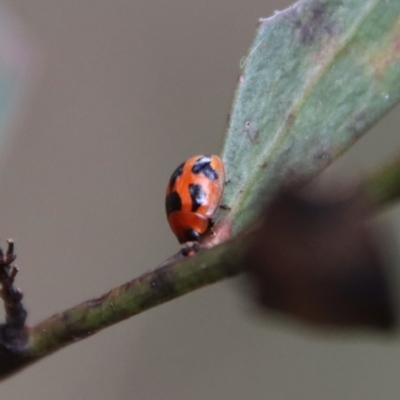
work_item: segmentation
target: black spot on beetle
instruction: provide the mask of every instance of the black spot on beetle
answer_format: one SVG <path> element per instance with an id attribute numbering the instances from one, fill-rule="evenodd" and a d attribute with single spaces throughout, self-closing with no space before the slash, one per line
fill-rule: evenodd
<path id="1" fill-rule="evenodd" d="M 195 174 L 200 174 L 200 173 L 204 175 L 209 179 L 214 180 L 218 179 L 218 175 L 216 171 L 212 168 L 210 164 L 211 162 L 211 157 L 209 156 L 204 156 L 196 160 L 196 161 L 192 168 L 192 172 Z"/>
<path id="2" fill-rule="evenodd" d="M 175 211 L 177 211 L 181 210 L 182 206 L 181 198 L 180 197 L 178 193 L 174 191 L 175 192 L 170 193 L 166 198 L 165 204 L 166 210 L 167 215 Z"/>
<path id="3" fill-rule="evenodd" d="M 200 206 L 204 204 L 206 200 L 206 194 L 203 189 L 201 185 L 195 184 L 189 184 L 189 190 L 192 202 L 191 212 L 196 212 Z"/>
<path id="4" fill-rule="evenodd" d="M 171 176 L 169 183 L 170 189 L 171 191 L 173 187 L 174 186 L 176 181 L 178 177 L 182 175 L 183 171 L 184 163 L 181 163 L 176 169 Z"/>
<path id="5" fill-rule="evenodd" d="M 199 241 L 200 239 L 200 233 L 190 228 L 188 228 L 184 230 L 184 233 L 185 241 Z"/>

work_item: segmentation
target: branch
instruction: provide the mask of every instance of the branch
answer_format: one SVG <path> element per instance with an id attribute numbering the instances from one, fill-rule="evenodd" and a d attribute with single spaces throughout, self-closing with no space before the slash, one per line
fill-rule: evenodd
<path id="1" fill-rule="evenodd" d="M 20 369 L 65 346 L 92 335 L 102 329 L 161 304 L 208 285 L 236 275 L 241 272 L 241 257 L 245 246 L 241 239 L 237 238 L 230 242 L 206 251 L 202 251 L 194 257 L 184 257 L 179 253 L 169 259 L 155 269 L 112 290 L 102 296 L 82 303 L 70 309 L 55 315 L 36 325 L 25 329 L 26 339 L 24 346 L 6 348 L 3 342 L 3 350 L 0 345 L 0 379 L 4 378 Z"/>
<path id="2" fill-rule="evenodd" d="M 244 272 L 249 262 L 248 250 L 250 244 L 254 242 L 254 231 L 250 231 L 210 249 L 203 250 L 193 257 L 183 257 L 180 252 L 154 269 L 131 281 L 111 290 L 102 296 L 82 303 L 70 309 L 55 315 L 32 327 L 23 327 L 26 313 L 20 302 L 22 295 L 12 285 L 17 270 L 11 266 L 15 257 L 12 252 L 12 241 L 3 261 L 7 260 L 8 270 L 12 271 L 3 282 L 3 296 L 7 313 L 7 323 L 0 327 L 0 380 L 24 367 L 70 344 L 92 335 L 102 329 L 161 304 L 184 295 L 198 289 Z M 372 204 L 372 210 L 376 210 L 400 197 L 400 156 L 397 159 L 359 185 L 358 193 Z M 213 244 L 224 241 L 227 236 L 228 225 L 226 218 L 217 225 Z"/>

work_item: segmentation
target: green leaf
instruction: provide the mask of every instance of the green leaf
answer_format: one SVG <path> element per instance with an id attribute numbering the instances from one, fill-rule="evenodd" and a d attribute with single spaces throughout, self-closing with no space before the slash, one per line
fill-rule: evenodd
<path id="1" fill-rule="evenodd" d="M 230 207 L 233 218 L 233 233 L 237 233 L 256 217 L 261 205 L 259 200 L 270 197 L 280 184 L 291 182 L 307 181 L 313 178 L 344 151 L 400 99 L 400 0 L 304 0 L 270 18 L 261 20 L 252 46 L 247 57 L 243 62 L 243 73 L 239 81 L 228 130 L 222 152 L 227 178 L 223 202 Z"/>

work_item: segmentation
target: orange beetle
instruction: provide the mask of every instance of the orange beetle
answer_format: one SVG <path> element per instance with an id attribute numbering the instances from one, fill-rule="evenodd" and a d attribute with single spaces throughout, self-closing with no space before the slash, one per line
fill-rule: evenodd
<path id="1" fill-rule="evenodd" d="M 222 160 L 217 155 L 199 155 L 190 158 L 179 166 L 177 168 L 171 176 L 166 192 L 166 202 L 165 202 L 167 217 L 171 229 L 178 239 L 179 243 L 184 243 L 192 241 L 196 242 L 200 240 L 203 235 L 208 232 L 213 223 L 212 218 L 218 207 L 222 196 L 225 179 L 225 174 Z"/>

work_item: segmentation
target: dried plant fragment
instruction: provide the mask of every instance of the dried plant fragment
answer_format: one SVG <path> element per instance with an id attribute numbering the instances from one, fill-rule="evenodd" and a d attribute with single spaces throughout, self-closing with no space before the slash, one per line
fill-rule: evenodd
<path id="1" fill-rule="evenodd" d="M 0 295 L 3 300 L 6 314 L 6 323 L 0 326 L 0 347 L 4 347 L 0 351 L 6 351 L 17 352 L 25 347 L 26 339 L 25 324 L 27 313 L 22 303 L 23 294 L 19 289 L 14 286 L 15 278 L 18 272 L 18 268 L 13 263 L 16 258 L 14 251 L 14 242 L 11 240 L 7 240 L 8 246 L 5 254 L 0 247 L 0 282 L 1 286 Z"/>
<path id="2" fill-rule="evenodd" d="M 336 196 L 308 199 L 292 192 L 286 191 L 280 193 L 268 208 L 263 218 L 262 225 L 256 234 L 255 241 L 248 255 L 249 263 L 248 268 L 254 279 L 260 302 L 264 307 L 291 314 L 302 320 L 322 325 L 346 327 L 357 326 L 366 326 L 387 329 L 395 326 L 393 307 L 387 281 L 387 274 L 378 253 L 377 247 L 372 234 L 366 224 L 369 208 L 356 196 L 349 196 L 345 199 L 337 200 L 325 200 Z"/>

